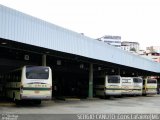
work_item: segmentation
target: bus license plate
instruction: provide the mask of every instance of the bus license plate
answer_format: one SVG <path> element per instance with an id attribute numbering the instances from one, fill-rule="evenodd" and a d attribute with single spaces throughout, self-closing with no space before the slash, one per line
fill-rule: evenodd
<path id="1" fill-rule="evenodd" d="M 38 92 L 40 91 L 35 91 L 36 94 L 40 93 Z"/>

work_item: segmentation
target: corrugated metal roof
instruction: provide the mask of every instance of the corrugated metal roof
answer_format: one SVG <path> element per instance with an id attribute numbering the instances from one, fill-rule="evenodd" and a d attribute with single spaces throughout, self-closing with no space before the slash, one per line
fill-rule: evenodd
<path id="1" fill-rule="evenodd" d="M 51 49 L 64 52 L 78 55 L 86 57 L 95 59 L 109 62 L 127 66 L 145 70 L 160 73 L 160 64 L 144 58 L 114 47 L 103 43 L 103 42 L 98 41 L 80 34 L 66 29 L 50 23 L 44 21 L 33 17 L 22 13 L 4 6 L 0 5 L 0 38 L 3 38 L 19 42 L 33 45 Z"/>

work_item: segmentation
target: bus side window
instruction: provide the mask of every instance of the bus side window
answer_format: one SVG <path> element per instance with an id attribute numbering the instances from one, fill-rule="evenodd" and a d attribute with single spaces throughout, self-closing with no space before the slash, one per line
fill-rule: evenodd
<path id="1" fill-rule="evenodd" d="M 137 78 L 133 78 L 133 82 L 135 83 L 139 82 L 137 80 Z"/>
<path id="2" fill-rule="evenodd" d="M 20 78 L 21 74 L 20 76 L 19 71 L 15 71 L 14 74 L 15 78 L 15 82 L 20 82 Z"/>
<path id="3" fill-rule="evenodd" d="M 19 70 L 18 72 L 17 70 L 18 82 L 22 81 L 21 80 L 21 70 Z"/>

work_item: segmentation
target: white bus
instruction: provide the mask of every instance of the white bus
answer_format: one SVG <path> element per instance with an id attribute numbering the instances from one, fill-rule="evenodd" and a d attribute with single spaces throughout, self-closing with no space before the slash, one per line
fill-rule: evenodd
<path id="1" fill-rule="evenodd" d="M 107 75 L 105 76 L 100 76 L 95 78 L 94 81 L 95 85 L 94 85 L 95 87 L 94 88 L 96 97 L 97 96 L 105 97 L 114 96 L 121 96 L 121 79 L 120 75 Z"/>
<path id="2" fill-rule="evenodd" d="M 141 77 L 133 77 L 133 95 L 142 95 L 143 83 L 143 81 Z"/>
<path id="3" fill-rule="evenodd" d="M 50 100 L 52 97 L 52 72 L 50 68 L 51 67 L 41 66 L 25 66 L 21 68 L 8 73 L 9 74 L 5 74 L 5 80 L 7 81 L 6 86 L 6 96 L 13 99 L 16 103 L 20 100 L 29 100 L 33 101 L 38 104 L 41 104 L 41 100 Z"/>
<path id="4" fill-rule="evenodd" d="M 143 81 L 143 95 L 153 94 L 157 94 L 157 79 L 149 78 L 145 79 Z"/>
<path id="5" fill-rule="evenodd" d="M 131 77 L 124 77 L 120 78 L 122 79 L 122 95 L 133 95 L 133 78 Z"/>

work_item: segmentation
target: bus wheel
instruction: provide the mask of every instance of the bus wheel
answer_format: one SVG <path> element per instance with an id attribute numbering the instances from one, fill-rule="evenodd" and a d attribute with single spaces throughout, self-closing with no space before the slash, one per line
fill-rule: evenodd
<path id="1" fill-rule="evenodd" d="M 13 102 L 17 105 L 21 104 L 20 103 L 20 101 L 15 98 L 15 93 L 13 93 Z"/>
<path id="2" fill-rule="evenodd" d="M 105 99 L 110 99 L 110 96 L 109 95 L 105 95 Z"/>
<path id="3" fill-rule="evenodd" d="M 22 104 L 21 103 L 20 100 L 15 100 L 15 104 L 18 105 Z"/>
<path id="4" fill-rule="evenodd" d="M 35 104 L 40 105 L 41 104 L 41 100 L 38 100 L 34 101 Z"/>
<path id="5" fill-rule="evenodd" d="M 15 94 L 15 93 L 13 93 L 13 99 L 12 97 L 14 103 L 16 101 Z"/>

